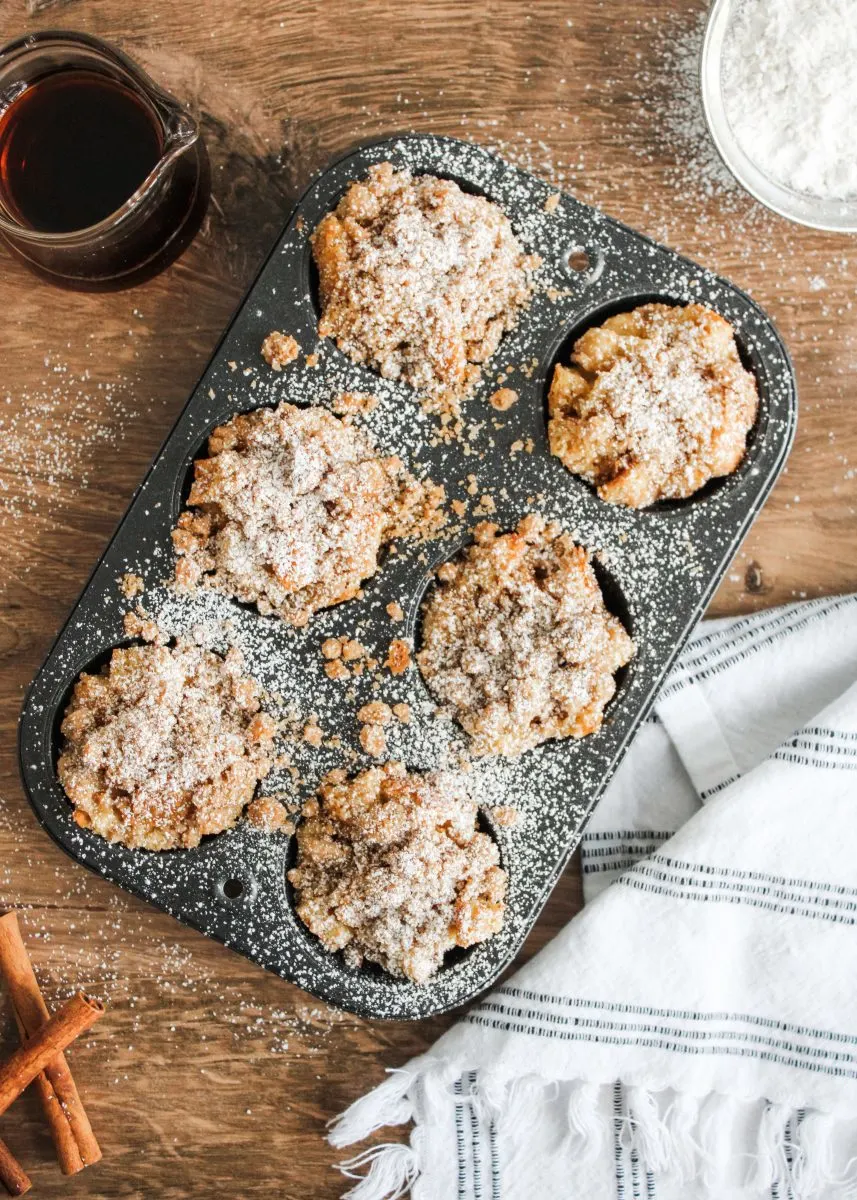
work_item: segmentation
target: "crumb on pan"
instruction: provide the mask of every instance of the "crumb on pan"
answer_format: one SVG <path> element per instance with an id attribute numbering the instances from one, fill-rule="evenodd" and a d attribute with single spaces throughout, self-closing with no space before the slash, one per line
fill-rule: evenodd
<path id="1" fill-rule="evenodd" d="M 130 600 L 141 594 L 144 589 L 144 580 L 140 575 L 128 572 L 121 577 L 120 584 L 120 589 L 124 597 Z"/>
<path id="2" fill-rule="evenodd" d="M 359 721 L 365 724 L 388 725 L 392 719 L 392 711 L 389 705 L 382 701 L 372 701 L 362 706 L 358 711 L 357 716 Z"/>
<path id="3" fill-rule="evenodd" d="M 503 387 L 495 391 L 489 398 L 489 402 L 494 409 L 498 411 L 507 411 L 519 400 L 518 392 L 513 389 Z"/>
<path id="4" fill-rule="evenodd" d="M 311 720 L 303 727 L 302 734 L 303 741 L 316 748 L 321 746 L 323 738 L 323 731 L 316 721 Z"/>
<path id="5" fill-rule="evenodd" d="M 169 639 L 167 635 L 159 626 L 153 617 L 138 605 L 135 610 L 125 613 L 123 620 L 124 633 L 129 637 L 138 638 L 149 643 L 166 644 Z"/>
<path id="6" fill-rule="evenodd" d="M 392 639 L 384 666 L 393 674 L 398 675 L 404 673 L 411 664 L 411 649 L 408 643 L 402 639 Z"/>
<path id="7" fill-rule="evenodd" d="M 332 404 L 333 411 L 340 416 L 364 415 L 372 411 L 377 407 L 378 399 L 370 394 L 354 392 L 346 392 L 339 395 Z"/>
<path id="8" fill-rule="evenodd" d="M 372 723 L 361 725 L 359 732 L 359 742 L 364 751 L 373 757 L 380 758 L 384 756 L 387 748 L 386 738 L 382 725 Z"/>
<path id="9" fill-rule="evenodd" d="M 278 372 L 285 366 L 296 360 L 300 352 L 300 345 L 293 336 L 285 334 L 279 331 L 272 331 L 264 339 L 261 346 L 261 353 L 264 360 L 273 370 Z"/>
<path id="10" fill-rule="evenodd" d="M 503 805 L 491 809 L 491 814 L 498 825 L 502 827 L 511 828 L 515 827 L 518 823 L 519 819 L 519 812 L 514 806 Z"/>

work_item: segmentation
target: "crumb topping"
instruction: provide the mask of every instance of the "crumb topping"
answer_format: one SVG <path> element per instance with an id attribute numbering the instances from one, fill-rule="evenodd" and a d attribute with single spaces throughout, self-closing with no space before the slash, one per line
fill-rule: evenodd
<path id="1" fill-rule="evenodd" d="M 480 378 L 480 366 L 495 352 L 504 333 L 513 328 L 531 293 L 531 273 L 538 261 L 524 253 L 503 210 L 483 197 L 463 192 L 456 183 L 429 175 L 416 177 L 387 163 L 372 166 L 365 181 L 353 182 L 333 213 L 326 214 L 312 236 L 312 248 L 319 271 L 322 310 L 318 333 L 335 339 L 339 347 L 355 361 L 375 367 L 385 379 L 403 379 L 423 394 L 459 398 L 467 394 Z"/>
<path id="2" fill-rule="evenodd" d="M 393 639 L 390 644 L 387 658 L 384 665 L 393 675 L 403 674 L 411 664 L 411 649 L 409 644 L 402 639 Z"/>
<path id="3" fill-rule="evenodd" d="M 285 804 L 275 796 L 264 796 L 253 800 L 247 808 L 247 820 L 255 828 L 267 834 L 280 833 L 291 836 L 295 831 L 295 825 Z"/>
<path id="4" fill-rule="evenodd" d="M 416 659 L 429 688 L 451 711 L 471 737 L 474 754 L 516 756 L 551 738 L 582 737 L 599 728 L 605 707 L 615 692 L 614 673 L 632 658 L 635 647 L 620 621 L 607 611 L 587 552 L 556 526 L 535 515 L 526 517 L 513 532 L 501 533 L 496 525 L 484 523 L 474 529 L 474 543 L 456 559 L 439 567 L 436 586 L 424 604 L 422 646 Z"/>
<path id="5" fill-rule="evenodd" d="M 358 736 L 360 744 L 365 753 L 375 758 L 381 758 L 385 755 L 387 748 L 386 736 L 383 727 L 378 724 L 371 723 L 361 725 Z"/>
<path id="6" fill-rule="evenodd" d="M 513 389 L 504 387 L 495 391 L 489 398 L 489 402 L 494 409 L 498 411 L 507 411 L 519 400 L 518 392 Z"/>
<path id="7" fill-rule="evenodd" d="M 275 371 L 279 371 L 298 357 L 300 350 L 299 344 L 293 336 L 284 334 L 279 331 L 273 331 L 264 338 L 261 347 L 261 354 L 267 364 Z"/>
<path id="8" fill-rule="evenodd" d="M 260 709 L 260 689 L 254 680 L 244 674 L 240 653 L 233 648 L 223 658 L 186 640 L 171 646 L 153 644 L 115 649 L 102 673 L 80 675 L 61 725 L 63 742 L 57 770 L 59 779 L 74 807 L 76 824 L 129 847 L 162 850 L 197 846 L 203 836 L 232 828 L 252 798 L 257 782 L 270 770 L 274 724 Z"/>
<path id="9" fill-rule="evenodd" d="M 365 393 L 345 392 L 339 395 L 332 404 L 333 411 L 339 416 L 348 417 L 368 414 L 376 408 L 378 403 L 377 397 Z"/>
<path id="10" fill-rule="evenodd" d="M 176 583 L 191 588 L 201 581 L 245 603 L 255 603 L 261 613 L 275 613 L 295 626 L 305 625 L 315 611 L 354 598 L 362 581 L 376 572 L 380 548 L 394 538 L 429 535 L 442 523 L 443 488 L 414 480 L 397 457 L 380 458 L 367 434 L 346 424 L 320 406 L 300 409 L 285 402 L 275 409 L 262 409 L 237 416 L 211 433 L 207 457 L 196 461 L 188 505 L 172 535 L 177 556 Z"/>
<path id="11" fill-rule="evenodd" d="M 484 941 L 502 928 L 505 904 L 506 878 L 493 840 L 476 829 L 477 810 L 462 775 L 451 772 L 411 774 L 399 763 L 389 763 L 349 778 L 339 769 L 323 779 L 317 797 L 305 804 L 298 832 L 298 863 L 288 876 L 297 893 L 297 914 L 330 952 L 344 950 L 347 963 L 358 967 L 367 957 L 395 975 L 423 984 L 439 969 L 448 950 Z"/>
<path id="12" fill-rule="evenodd" d="M 754 378 L 741 364 L 730 323 L 699 303 L 682 306 L 650 304 L 608 319 L 600 326 L 589 330 L 575 343 L 571 367 L 556 366 L 549 396 L 549 437 L 551 449 L 569 469 L 596 485 L 602 500 L 642 508 L 661 499 L 689 497 L 712 478 L 733 473 L 745 455 L 747 434 L 756 420 L 758 396 Z"/>
<path id="13" fill-rule="evenodd" d="M 120 580 L 120 590 L 125 598 L 130 600 L 141 594 L 144 590 L 144 580 L 140 575 L 128 572 L 123 575 Z"/>

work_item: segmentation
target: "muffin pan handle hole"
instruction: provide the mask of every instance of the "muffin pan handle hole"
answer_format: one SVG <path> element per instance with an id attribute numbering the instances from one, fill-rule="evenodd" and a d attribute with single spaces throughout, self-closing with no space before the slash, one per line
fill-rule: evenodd
<path id="1" fill-rule="evenodd" d="M 566 271 L 571 277 L 588 285 L 597 281 L 603 272 L 605 265 L 604 255 L 599 248 L 591 250 L 579 243 L 566 248 L 562 256 L 562 262 Z"/>
<path id="2" fill-rule="evenodd" d="M 214 892 L 219 900 L 231 906 L 245 906 L 251 904 L 257 895 L 258 889 L 257 881 L 252 877 L 241 878 L 236 876 L 227 876 L 216 881 L 214 885 Z"/>

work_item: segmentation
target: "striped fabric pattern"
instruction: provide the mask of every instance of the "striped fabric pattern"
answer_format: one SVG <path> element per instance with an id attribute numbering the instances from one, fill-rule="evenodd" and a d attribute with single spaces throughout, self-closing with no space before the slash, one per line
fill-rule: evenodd
<path id="1" fill-rule="evenodd" d="M 857 597 L 836 597 L 702 626 L 692 638 L 581 841 L 584 910 L 539 954 L 465 1014 L 434 1048 L 343 1115 L 331 1138 L 345 1146 L 407 1111 L 415 1123 L 411 1147 L 374 1148 L 370 1173 L 349 1194 L 356 1200 L 387 1200 L 410 1193 L 414 1200 L 807 1200 L 857 1200 Z"/>

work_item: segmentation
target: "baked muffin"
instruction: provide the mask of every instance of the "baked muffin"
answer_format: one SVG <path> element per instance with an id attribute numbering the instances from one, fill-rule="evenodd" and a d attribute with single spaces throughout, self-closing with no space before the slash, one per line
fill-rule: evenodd
<path id="1" fill-rule="evenodd" d="M 395 538 L 431 532 L 441 523 L 442 488 L 418 483 L 395 457 L 380 458 L 369 436 L 320 407 L 298 408 L 283 402 L 279 407 L 240 414 L 211 433 L 207 457 L 196 461 L 187 510 L 181 514 L 172 536 L 178 559 L 175 575 L 178 586 L 191 588 L 201 581 L 242 602 L 255 604 L 263 614 L 276 614 L 293 625 L 302 627 L 316 610 L 343 602 L 355 596 L 363 580 L 376 573 L 381 546 Z"/>
<path id="2" fill-rule="evenodd" d="M 556 526 L 530 514 L 513 532 L 502 533 L 495 524 L 483 523 L 474 530 L 474 542 L 457 559 L 442 565 L 423 610 L 422 645 L 416 661 L 434 697 L 448 708 L 471 737 L 474 754 L 515 757 L 549 739 L 586 736 L 600 727 L 605 706 L 615 693 L 614 673 L 631 659 L 636 648 L 619 620 L 607 611 L 587 552 Z"/>
<path id="3" fill-rule="evenodd" d="M 298 862 L 288 876 L 296 892 L 298 916 L 330 952 L 343 950 L 346 961 L 356 967 L 369 958 L 394 975 L 422 984 L 438 970 L 447 951 L 487 940 L 503 926 L 507 880 L 493 839 L 476 830 L 477 806 L 469 796 L 464 775 L 448 772 L 410 774 L 401 764 L 388 763 L 348 778 L 343 770 L 332 771 L 320 784 L 317 797 L 305 804 L 297 834 Z"/>
<path id="4" fill-rule="evenodd" d="M 240 653 L 231 649 L 224 658 L 185 640 L 172 646 L 151 644 L 114 649 L 109 663 L 100 674 L 80 674 L 61 726 L 62 746 L 57 769 L 59 780 L 75 808 L 74 821 L 113 842 L 151 851 L 195 847 L 203 837 L 233 827 L 253 797 L 257 783 L 270 770 L 274 721 L 260 710 L 260 689 L 253 679 L 244 674 Z"/>
<path id="5" fill-rule="evenodd" d="M 427 396 L 462 398 L 480 378 L 480 365 L 489 359 L 531 296 L 531 274 L 538 261 L 524 253 L 503 210 L 485 198 L 464 192 L 455 182 L 428 175 L 417 177 L 384 163 L 371 167 L 366 180 L 352 183 L 335 210 L 324 217 L 312 235 L 312 249 L 319 273 L 321 306 L 320 335 L 335 339 L 339 348 L 355 361 L 368 364 L 389 379 L 402 379 Z"/>
<path id="6" fill-rule="evenodd" d="M 571 470 L 595 485 L 603 500 L 641 509 L 660 500 L 689 497 L 712 478 L 731 474 L 744 458 L 747 436 L 757 417 L 758 395 L 754 378 L 741 364 L 730 323 L 701 304 L 676 306 L 654 303 L 608 318 L 602 325 L 588 330 L 575 344 L 570 367 L 556 366 L 549 395 L 549 438 L 551 451 Z"/>

